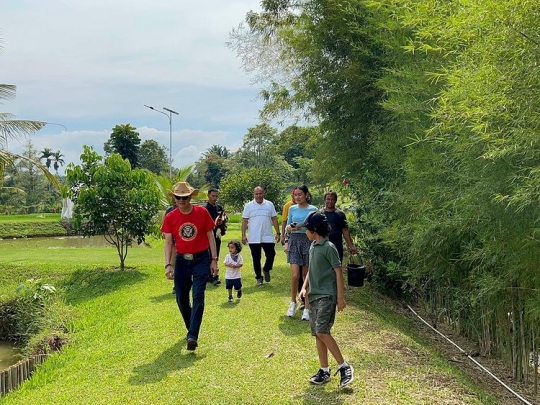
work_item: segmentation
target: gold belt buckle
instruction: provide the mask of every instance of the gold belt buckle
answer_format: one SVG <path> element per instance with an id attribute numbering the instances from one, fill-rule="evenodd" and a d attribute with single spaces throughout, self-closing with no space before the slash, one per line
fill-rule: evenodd
<path id="1" fill-rule="evenodd" d="M 192 254 L 183 254 L 183 258 L 186 260 L 190 261 L 194 259 L 194 255 Z"/>

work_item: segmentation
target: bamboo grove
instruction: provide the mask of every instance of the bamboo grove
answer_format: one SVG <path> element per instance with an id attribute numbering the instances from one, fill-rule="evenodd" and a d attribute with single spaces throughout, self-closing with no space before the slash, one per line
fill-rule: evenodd
<path id="1" fill-rule="evenodd" d="M 425 303 L 435 322 L 445 321 L 478 342 L 480 353 L 500 356 L 513 366 L 515 379 L 532 381 L 534 373 L 530 358 L 536 351 L 540 326 L 540 239 L 538 220 L 540 212 L 540 67 L 539 2 L 524 0 L 333 0 L 262 0 L 262 11 L 247 13 L 246 22 L 232 32 L 229 46 L 237 52 L 247 70 L 266 88 L 260 93 L 265 102 L 262 114 L 264 118 L 294 117 L 303 122 L 315 121 L 324 135 L 316 160 L 317 171 L 331 184 L 347 178 L 356 209 L 356 231 L 365 256 L 375 268 L 374 278 L 381 289 Z"/>

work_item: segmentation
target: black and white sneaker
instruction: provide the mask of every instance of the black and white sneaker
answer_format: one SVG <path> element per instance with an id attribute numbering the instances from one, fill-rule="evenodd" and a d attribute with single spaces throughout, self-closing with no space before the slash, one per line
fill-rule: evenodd
<path id="1" fill-rule="evenodd" d="M 339 387 L 341 388 L 347 386 L 354 381 L 354 370 L 352 366 L 348 365 L 347 366 L 339 368 L 338 371 L 337 370 L 335 374 L 337 374 L 337 372 L 341 372 L 341 377 Z"/>
<path id="2" fill-rule="evenodd" d="M 237 297 L 239 300 L 242 296 L 242 290 L 240 289 L 238 290 L 237 291 Z"/>
<path id="3" fill-rule="evenodd" d="M 330 381 L 331 377 L 330 372 L 328 371 L 324 371 L 323 369 L 319 369 L 317 373 L 310 378 L 310 382 L 313 384 L 320 385 L 324 384 Z"/>

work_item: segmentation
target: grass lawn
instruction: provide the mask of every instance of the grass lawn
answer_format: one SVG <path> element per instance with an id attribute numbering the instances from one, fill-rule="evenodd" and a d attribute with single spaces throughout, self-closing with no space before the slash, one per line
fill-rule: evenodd
<path id="1" fill-rule="evenodd" d="M 325 386 L 311 386 L 307 379 L 319 369 L 314 338 L 310 335 L 309 324 L 301 321 L 299 312 L 293 320 L 285 316 L 289 301 L 290 272 L 283 252 L 279 246 L 272 281 L 256 289 L 248 248 L 242 251 L 245 264 L 243 269 L 244 297 L 228 304 L 225 287 L 207 286 L 205 313 L 198 348 L 194 353 L 185 349 L 185 330 L 171 290 L 172 284 L 164 278 L 162 241 L 156 241 L 151 247 L 130 249 L 126 263 L 131 268 L 122 272 L 116 270 L 119 260 L 114 248 L 49 248 L 36 244 L 16 248 L 5 241 L 0 244 L 0 296 L 10 294 L 19 282 L 31 277 L 44 278 L 59 288 L 77 315 L 72 327 L 71 341 L 61 352 L 55 353 L 21 389 L 0 400 L 0 404 L 290 404 L 489 404 L 496 402 L 475 386 L 428 347 L 415 333 L 415 326 L 394 313 L 369 287 L 346 290 L 347 309 L 337 315 L 333 333 L 345 357 L 356 369 L 356 379 L 350 388 L 338 389 L 338 376 Z M 231 224 L 224 241 L 240 237 L 239 224 Z M 221 254 L 222 260 L 227 249 L 224 242 Z M 331 368 L 335 370 L 335 361 L 331 358 Z"/>
<path id="2" fill-rule="evenodd" d="M 9 222 L 18 222 L 22 221 L 27 222 L 57 222 L 61 220 L 61 213 L 37 213 L 35 214 L 8 215 L 0 215 L 0 223 Z"/>

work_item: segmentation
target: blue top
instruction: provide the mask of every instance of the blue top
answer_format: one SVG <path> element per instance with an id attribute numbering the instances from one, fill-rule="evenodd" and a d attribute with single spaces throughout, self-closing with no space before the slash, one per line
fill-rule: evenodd
<path id="1" fill-rule="evenodd" d="M 301 226 L 310 212 L 317 211 L 316 207 L 312 205 L 309 205 L 303 209 L 296 204 L 290 207 L 288 215 L 287 224 L 288 225 L 295 223 L 299 226 Z M 303 228 L 303 229 L 296 231 L 291 232 L 293 233 L 305 233 L 307 229 Z"/>

